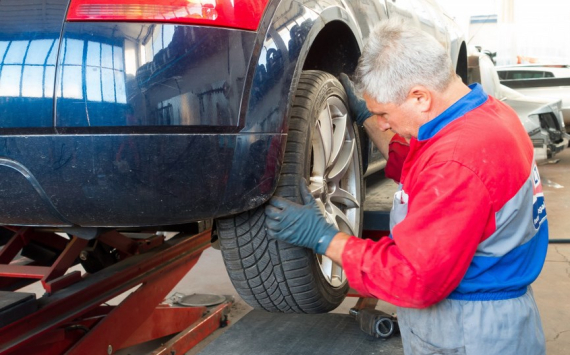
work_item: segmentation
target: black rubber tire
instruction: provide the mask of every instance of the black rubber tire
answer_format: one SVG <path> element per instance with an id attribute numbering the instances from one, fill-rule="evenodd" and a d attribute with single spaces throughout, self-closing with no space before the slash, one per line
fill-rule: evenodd
<path id="1" fill-rule="evenodd" d="M 268 238 L 264 228 L 264 205 L 255 209 L 229 218 L 217 220 L 217 225 L 221 250 L 228 274 L 239 295 L 252 307 L 273 312 L 304 313 L 321 313 L 333 310 L 344 300 L 349 285 L 345 282 L 341 287 L 335 288 L 328 283 L 322 274 L 319 264 L 313 251 Z M 319 71 L 305 71 L 301 76 L 292 107 L 285 154 L 280 177 L 275 195 L 283 197 L 300 203 L 299 184 L 309 177 L 311 160 L 311 141 L 318 113 L 322 110 L 328 97 L 335 95 L 347 105 L 346 95 L 340 82 L 330 74 Z M 362 165 L 357 125 L 353 124 L 358 154 L 358 170 L 362 178 Z M 360 221 L 362 221 L 362 209 L 360 209 Z M 364 199 L 364 194 L 362 190 L 360 194 Z"/>

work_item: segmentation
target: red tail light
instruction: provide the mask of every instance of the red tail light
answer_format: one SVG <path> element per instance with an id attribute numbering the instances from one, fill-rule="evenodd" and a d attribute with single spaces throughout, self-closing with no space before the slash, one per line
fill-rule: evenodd
<path id="1" fill-rule="evenodd" d="M 256 30 L 259 24 L 268 0 L 72 0 L 69 9 L 67 17 L 67 21 L 119 21 L 158 22 L 192 24 L 226 27 L 250 30 Z"/>

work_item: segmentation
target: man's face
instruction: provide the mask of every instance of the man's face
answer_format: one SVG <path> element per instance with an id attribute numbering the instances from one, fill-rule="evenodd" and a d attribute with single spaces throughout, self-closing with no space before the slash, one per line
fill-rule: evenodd
<path id="1" fill-rule="evenodd" d="M 368 110 L 376 116 L 377 123 L 382 131 L 385 131 L 389 129 L 408 140 L 412 137 L 417 137 L 419 129 L 421 125 L 422 117 L 415 98 L 413 97 L 408 97 L 402 104 L 398 105 L 391 103 L 382 104 L 378 102 L 366 94 L 363 95 L 366 102 Z"/>

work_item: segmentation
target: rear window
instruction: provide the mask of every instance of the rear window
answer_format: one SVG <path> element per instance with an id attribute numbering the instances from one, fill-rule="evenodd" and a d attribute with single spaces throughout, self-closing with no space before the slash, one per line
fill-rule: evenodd
<path id="1" fill-rule="evenodd" d="M 551 78 L 554 77 L 553 72 L 544 71 L 540 71 L 518 70 L 514 70 L 512 71 L 499 71 L 498 73 L 501 80 L 510 79 L 510 80 L 529 79 Z"/>

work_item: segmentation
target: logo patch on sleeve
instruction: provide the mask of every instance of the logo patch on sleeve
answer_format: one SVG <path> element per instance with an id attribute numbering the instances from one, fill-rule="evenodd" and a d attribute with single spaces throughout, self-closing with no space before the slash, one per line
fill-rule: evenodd
<path id="1" fill-rule="evenodd" d="M 534 187 L 536 188 L 539 186 L 540 182 L 540 176 L 536 164 L 533 164 L 533 177 Z"/>
<path id="2" fill-rule="evenodd" d="M 544 197 L 542 196 L 537 196 L 537 197 L 533 204 L 533 224 L 536 230 L 537 230 L 546 218 L 547 216 L 544 201 Z"/>

